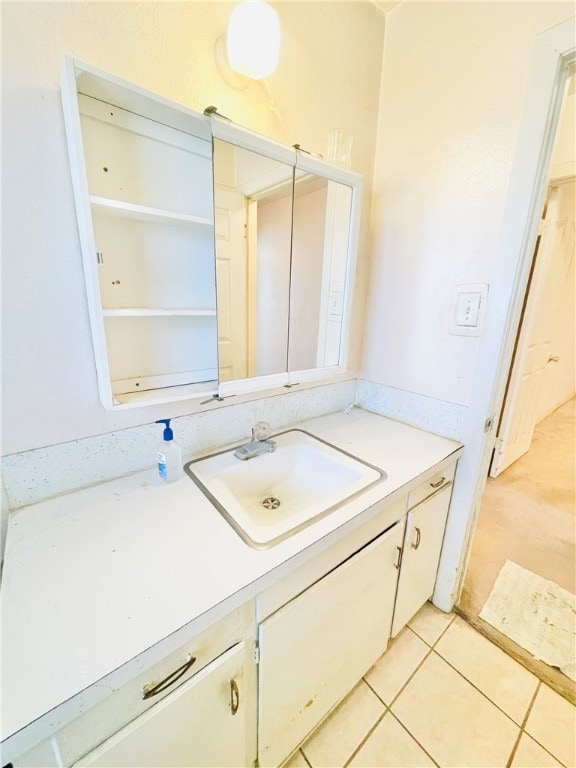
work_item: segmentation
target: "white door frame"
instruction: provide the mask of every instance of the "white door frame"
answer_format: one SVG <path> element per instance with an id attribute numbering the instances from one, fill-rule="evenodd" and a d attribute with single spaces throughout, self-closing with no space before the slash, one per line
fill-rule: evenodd
<path id="1" fill-rule="evenodd" d="M 574 28 L 576 19 L 572 18 L 540 34 L 536 38 L 529 69 L 523 110 L 497 248 L 483 335 L 481 339 L 464 435 L 465 453 L 460 461 L 437 579 L 433 602 L 444 611 L 450 611 L 458 599 L 468 558 L 470 545 L 485 484 L 495 437 L 495 428 L 501 408 L 517 329 L 527 285 L 535 238 L 546 191 L 550 163 L 568 69 L 576 56 Z"/>

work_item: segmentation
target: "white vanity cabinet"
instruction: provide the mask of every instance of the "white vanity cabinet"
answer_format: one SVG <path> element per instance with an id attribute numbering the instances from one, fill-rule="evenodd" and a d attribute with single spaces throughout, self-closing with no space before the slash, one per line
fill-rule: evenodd
<path id="1" fill-rule="evenodd" d="M 279 766 L 307 735 L 352 688 L 385 650 L 389 639 L 398 573 L 398 555 L 403 539 L 404 525 L 402 520 L 262 622 L 259 627 L 259 766 Z"/>
<path id="2" fill-rule="evenodd" d="M 30 717 L 21 728 L 12 727 L 2 745 L 4 763 L 20 768 L 38 765 L 66 768 L 98 766 L 113 768 L 187 766 L 278 766 L 282 764 L 345 697 L 386 650 L 390 636 L 395 636 L 433 593 L 456 465 L 462 447 L 443 442 L 411 471 L 394 474 L 393 463 L 388 479 L 361 498 L 328 529 L 322 520 L 314 537 L 312 525 L 288 542 L 262 551 L 249 548 L 239 537 L 218 538 L 209 506 L 198 503 L 196 520 L 189 526 L 190 502 L 196 491 L 178 497 L 176 483 L 166 491 L 182 509 L 181 521 L 165 534 L 172 542 L 194 529 L 198 538 L 186 537 L 187 572 L 179 565 L 180 588 L 168 569 L 162 582 L 162 595 L 176 589 L 180 600 L 190 600 L 189 620 L 171 633 L 151 632 L 158 639 L 134 657 L 123 654 L 119 664 L 107 663 L 107 672 L 88 687 L 75 684 L 74 692 L 36 719 Z M 71 499 L 69 514 L 76 519 L 77 508 L 97 512 L 114 503 L 116 515 L 123 524 L 113 531 L 120 543 L 131 527 L 125 524 L 138 499 L 138 519 L 149 525 L 141 506 L 148 503 L 156 521 L 156 499 L 143 499 L 127 478 L 125 496 L 117 494 L 118 484 L 89 489 Z M 386 420 L 380 436 L 394 447 L 398 442 L 435 445 L 437 438 Z M 29 509 L 30 534 L 35 534 L 38 516 L 62 515 L 66 503 L 61 497 Z M 205 593 L 200 611 L 197 584 L 215 591 L 224 575 L 227 582 L 207 611 Z M 140 615 L 137 632 L 150 632 L 154 614 Z M 369 426 L 378 416 L 352 413 L 351 422 Z M 140 596 L 135 584 L 122 594 L 120 580 L 117 587 L 124 600 Z M 67 655 L 63 650 L 53 669 L 66 671 Z M 8 587 L 14 578 L 12 601 L 20 596 L 14 575 L 8 570 Z M 55 655 L 59 649 L 56 633 L 50 647 Z M 111 649 L 115 648 L 115 625 L 111 624 Z M 18 687 L 14 684 L 6 701 L 14 700 Z M 106 651 L 94 645 L 89 653 Z M 49 560 L 43 573 L 48 578 Z"/>
<path id="3" fill-rule="evenodd" d="M 115 768 L 181 766 L 219 767 L 252 765 L 256 757 L 257 672 L 253 653 L 255 626 L 252 603 L 248 602 L 221 619 L 149 668 L 145 668 L 129 682 L 120 686 L 102 701 L 59 730 L 55 737 L 63 766 L 109 766 Z M 17 765 L 23 767 L 32 763 L 22 762 Z"/>
<path id="4" fill-rule="evenodd" d="M 438 473 L 417 487 L 408 497 L 408 511 L 394 616 L 391 633 L 394 638 L 422 606 L 433 595 L 450 502 L 455 468 L 455 464 Z"/>
<path id="5" fill-rule="evenodd" d="M 202 768 L 235 768 L 252 764 L 254 757 L 249 752 L 244 680 L 244 643 L 240 643 L 227 651 L 161 701 L 76 763 L 76 767 L 123 768 L 176 768 L 198 766 Z"/>

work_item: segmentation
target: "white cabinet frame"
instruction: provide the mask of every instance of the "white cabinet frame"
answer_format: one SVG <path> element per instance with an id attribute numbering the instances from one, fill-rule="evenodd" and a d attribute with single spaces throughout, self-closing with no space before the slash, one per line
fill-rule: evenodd
<path id="1" fill-rule="evenodd" d="M 160 370 L 158 374 L 138 375 L 140 391 L 130 387 L 135 377 L 119 375 L 112 382 L 106 335 L 106 322 L 124 323 L 111 318 L 164 318 L 163 322 L 169 322 L 169 318 L 188 318 L 186 322 L 193 324 L 196 317 L 213 318 L 215 345 L 216 341 L 216 306 L 209 307 L 156 308 L 152 307 L 103 309 L 98 273 L 100 256 L 95 238 L 93 214 L 97 213 L 152 225 L 158 224 L 214 233 L 213 210 L 210 218 L 92 195 L 89 188 L 80 115 L 86 110 L 100 112 L 107 103 L 124 111 L 123 122 L 150 121 L 162 139 L 162 133 L 182 136 L 183 146 L 196 142 L 207 161 L 211 162 L 211 129 L 209 119 L 198 113 L 70 58 L 66 57 L 62 77 L 62 97 L 81 248 L 85 274 L 89 315 L 92 334 L 100 400 L 108 410 L 214 395 L 216 391 L 217 365 L 186 372 L 181 365 L 175 375 Z M 214 345 L 214 360 L 217 361 L 217 349 Z M 125 394 L 126 388 L 134 394 Z"/>

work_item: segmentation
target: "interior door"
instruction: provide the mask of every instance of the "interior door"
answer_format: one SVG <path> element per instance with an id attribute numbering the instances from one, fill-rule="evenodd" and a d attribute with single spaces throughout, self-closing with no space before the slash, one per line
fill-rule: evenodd
<path id="1" fill-rule="evenodd" d="M 247 261 L 246 220 L 247 212 L 245 195 L 220 187 L 215 187 L 215 234 L 217 242 L 216 255 L 217 285 L 219 375 L 220 381 L 225 381 L 245 378 L 248 374 L 247 288 L 248 284 Z"/>
<path id="2" fill-rule="evenodd" d="M 573 235 L 574 215 L 572 210 L 572 222 L 566 215 L 565 196 L 561 187 L 550 188 L 536 244 L 533 270 L 509 380 L 489 475 L 494 478 L 529 450 L 538 416 L 538 405 L 547 367 L 558 362 L 555 346 L 558 335 L 558 285 L 563 279 L 564 265 L 573 259 L 574 239 Z"/>

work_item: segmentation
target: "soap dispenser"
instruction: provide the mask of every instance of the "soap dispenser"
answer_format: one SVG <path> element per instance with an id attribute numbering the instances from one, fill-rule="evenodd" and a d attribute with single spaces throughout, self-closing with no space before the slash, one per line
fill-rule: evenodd
<path id="1" fill-rule="evenodd" d="M 179 479 L 183 474 L 183 468 L 182 453 L 179 444 L 174 441 L 173 435 L 173 431 L 170 427 L 170 419 L 165 419 L 154 422 L 164 424 L 163 441 L 158 449 L 157 458 L 158 474 L 163 481 L 168 483 Z"/>

